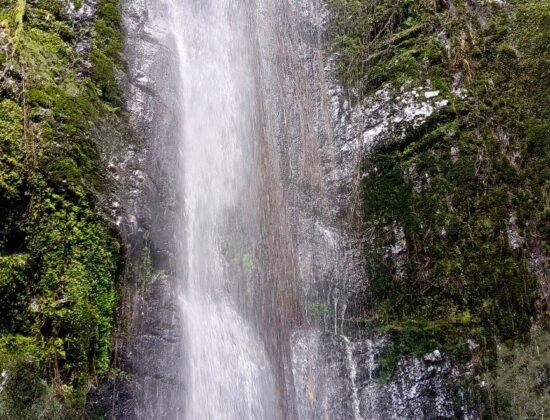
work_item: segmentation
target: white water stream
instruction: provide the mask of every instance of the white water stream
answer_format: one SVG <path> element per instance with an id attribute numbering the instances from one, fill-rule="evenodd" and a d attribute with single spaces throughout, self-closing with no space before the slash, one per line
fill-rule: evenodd
<path id="1" fill-rule="evenodd" d="M 317 335 L 319 340 L 290 339 L 295 329 L 317 327 L 304 320 L 305 309 L 322 307 L 327 328 L 341 329 L 337 314 L 345 311 L 346 304 L 339 287 L 329 287 L 328 282 L 341 283 L 346 277 L 340 266 L 343 253 L 338 229 L 332 226 L 332 207 L 323 174 L 332 173 L 333 151 L 329 126 L 332 117 L 326 107 L 321 48 L 322 4 L 315 0 L 145 0 L 151 14 L 145 19 L 152 24 L 146 27 L 170 57 L 166 69 L 159 71 L 154 60 L 146 62 L 162 95 L 155 102 L 154 110 L 165 109 L 165 113 L 156 117 L 171 128 L 165 142 L 176 145 L 173 160 L 177 169 L 166 171 L 177 179 L 168 185 L 177 185 L 175 220 L 166 221 L 174 226 L 176 278 L 181 282 L 178 299 L 184 337 L 173 352 L 183 358 L 173 357 L 176 374 L 160 376 L 151 381 L 157 403 L 148 408 L 148 415 L 177 420 L 229 420 L 314 419 L 337 413 L 335 418 L 361 418 L 356 366 L 350 341 L 345 349 L 336 346 L 338 366 L 327 363 L 334 357 L 321 351 L 323 336 L 315 329 L 303 336 Z M 313 354 L 321 368 L 306 363 Z M 311 296 L 304 297 L 304 290 L 311 290 Z M 169 396 L 158 395 L 167 389 Z"/>
<path id="2" fill-rule="evenodd" d="M 263 344 L 250 322 L 244 319 L 230 293 L 242 282 L 229 268 L 223 250 L 234 246 L 230 232 L 244 232 L 248 243 L 257 239 L 248 225 L 258 224 L 255 208 L 258 192 L 254 178 L 255 168 L 254 146 L 257 141 L 255 126 L 254 29 L 249 6 L 246 2 L 230 0 L 172 0 L 167 3 L 170 11 L 167 27 L 176 44 L 180 71 L 179 89 L 181 126 L 179 141 L 179 183 L 183 200 L 179 235 L 182 241 L 178 258 L 182 261 L 180 276 L 187 280 L 181 302 L 187 339 L 186 348 L 189 371 L 187 375 L 188 392 L 185 398 L 185 419 L 224 420 L 250 419 L 267 420 L 276 417 L 277 402 L 273 373 Z"/>

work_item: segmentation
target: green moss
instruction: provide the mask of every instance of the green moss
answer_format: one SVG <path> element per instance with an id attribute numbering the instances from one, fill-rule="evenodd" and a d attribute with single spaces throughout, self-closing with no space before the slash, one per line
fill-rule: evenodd
<path id="1" fill-rule="evenodd" d="M 26 277 L 28 270 L 29 254 L 16 254 L 14 255 L 0 257 L 0 294 L 3 298 L 0 304 L 0 331 L 13 331 L 25 323 L 27 309 L 30 304 L 31 295 L 27 287 L 26 281 Z"/>
<path id="2" fill-rule="evenodd" d="M 98 222 L 96 216 L 81 203 L 74 205 L 47 191 L 44 198 L 35 206 L 26 226 L 26 231 L 31 239 L 28 246 L 33 255 L 33 262 L 40 271 L 36 273 L 38 278 L 35 289 L 39 297 L 36 323 L 40 325 L 49 324 L 51 338 L 57 337 L 65 332 L 66 336 L 63 349 L 65 357 L 68 363 L 66 372 L 69 378 L 74 369 L 86 370 L 88 363 L 88 354 L 94 355 L 97 370 L 101 373 L 105 372 L 109 365 L 109 335 L 115 300 L 113 285 L 117 261 L 118 250 L 107 232 Z"/>
<path id="3" fill-rule="evenodd" d="M 503 418 L 508 416 L 512 418 L 545 418 L 550 412 L 550 332 L 536 326 L 530 333 L 529 342 L 511 342 L 500 345 L 498 349 L 498 360 L 497 367 L 494 373 L 485 375 L 485 379 L 493 386 L 493 391 L 501 401 L 499 416 Z"/>
<path id="4" fill-rule="evenodd" d="M 98 18 L 95 28 L 95 36 L 90 58 L 93 64 L 92 75 L 92 79 L 97 86 L 101 89 L 101 94 L 104 99 L 115 106 L 121 106 L 122 102 L 122 94 L 116 76 L 117 71 L 123 69 L 120 53 L 123 45 L 123 35 L 121 27 L 122 17 L 119 8 L 118 0 L 100 0 L 98 7 Z"/>
<path id="5" fill-rule="evenodd" d="M 397 86 L 408 78 L 419 78 L 430 69 L 430 62 L 438 59 L 441 55 L 441 48 L 434 47 L 434 38 L 427 37 L 442 27 L 438 17 L 441 7 L 438 2 L 428 1 L 414 1 L 406 0 L 369 2 L 358 0 L 331 0 L 327 2 L 332 14 L 332 21 L 329 30 L 332 34 L 332 48 L 339 54 L 338 67 L 343 82 L 349 87 L 359 87 L 362 94 L 372 92 L 387 83 Z"/>
<path id="6" fill-rule="evenodd" d="M 23 181 L 22 177 L 23 163 L 23 155 L 22 150 L 25 146 L 23 136 L 23 115 L 21 107 L 12 100 L 5 100 L 0 103 L 0 114 L 3 116 L 0 121 L 0 203 L 5 203 L 5 205 L 15 196 Z"/>
<path id="7" fill-rule="evenodd" d="M 548 248 L 540 243 L 548 236 L 548 186 L 550 159 L 548 148 L 550 126 L 547 88 L 550 84 L 550 74 L 548 70 L 550 1 L 513 1 L 505 8 L 489 3 L 473 7 L 470 2 L 434 2 L 333 0 L 328 3 L 334 14 L 331 45 L 339 55 L 339 68 L 342 81 L 361 95 L 369 94 L 384 86 L 398 96 L 401 86 L 424 86 L 427 79 L 452 104 L 434 115 L 419 129 L 407 129 L 405 137 L 378 146 L 365 157 L 361 170 L 365 175 L 361 185 L 362 219 L 371 239 L 365 250 L 371 292 L 370 301 L 358 296 L 354 317 L 359 318 L 366 312 L 376 314 L 372 328 L 391 336 L 393 345 L 382 358 L 381 376 L 388 378 L 403 355 L 419 356 L 438 348 L 461 362 L 480 357 L 473 365 L 475 372 L 494 371 L 498 364 L 500 343 L 507 341 L 518 342 L 528 336 L 533 324 L 545 324 L 548 319 L 548 301 L 540 291 L 546 279 L 532 269 L 532 254 L 546 260 Z M 468 338 L 480 344 L 479 356 L 471 354 L 466 344 Z M 494 397 L 477 386 L 477 393 L 487 400 Z M 462 88 L 465 95 L 457 96 L 453 93 L 455 87 Z M 396 254 L 391 251 L 398 241 L 402 250 Z M 521 239 L 516 244 L 510 239 L 514 234 Z"/>
<path id="8" fill-rule="evenodd" d="M 23 32 L 23 19 L 25 14 L 26 4 L 26 0 L 17 0 L 14 12 L 14 22 L 15 26 L 14 39 L 15 42 L 18 42 L 22 32 Z"/>
<path id="9" fill-rule="evenodd" d="M 89 383 L 108 373 L 110 366 L 110 340 L 115 304 L 115 281 L 120 251 L 117 239 L 98 213 L 96 192 L 102 190 L 106 182 L 98 149 L 100 131 L 115 140 L 123 123 L 117 110 L 112 107 L 117 86 L 113 76 L 109 81 L 109 95 L 98 78 L 82 76 L 78 65 L 89 57 L 78 57 L 74 48 L 78 25 L 70 20 L 64 1 L 44 0 L 39 2 L 11 4 L 4 15 L 12 37 L 17 27 L 17 43 L 7 42 L 11 48 L 8 61 L 0 61 L 0 70 L 9 76 L 0 85 L 0 263 L 0 368 L 8 372 L 9 383 L 0 398 L 0 418 L 12 418 L 19 409 L 21 418 L 80 418 L 82 414 Z M 119 53 L 122 48 L 120 21 L 112 9 L 118 3 L 110 1 L 111 9 L 104 7 L 104 1 L 100 6 L 100 19 L 95 22 L 94 49 L 103 55 L 107 61 L 120 63 Z M 16 381 L 19 369 L 25 377 Z"/>

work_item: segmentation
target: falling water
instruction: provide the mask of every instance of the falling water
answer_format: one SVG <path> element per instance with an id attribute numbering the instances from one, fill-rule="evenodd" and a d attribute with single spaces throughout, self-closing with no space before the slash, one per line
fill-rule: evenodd
<path id="1" fill-rule="evenodd" d="M 332 355 L 324 350 L 322 328 L 337 334 L 342 327 L 346 305 L 343 280 L 349 277 L 345 270 L 342 247 L 344 236 L 334 221 L 339 216 L 328 183 L 333 178 L 335 153 L 330 128 L 333 116 L 324 98 L 328 92 L 323 80 L 322 32 L 323 8 L 320 0 L 135 0 L 144 4 L 147 15 L 135 11 L 135 28 L 142 30 L 143 46 L 137 49 L 143 60 L 137 82 L 145 85 L 146 92 L 158 93 L 149 106 L 142 105 L 143 91 L 138 89 L 133 102 L 142 117 L 152 116 L 149 125 L 160 124 L 152 137 L 165 144 L 151 153 L 161 172 L 176 180 L 160 178 L 158 184 L 173 186 L 175 207 L 162 219 L 173 228 L 175 238 L 169 273 L 180 283 L 169 293 L 178 295 L 179 314 L 171 317 L 170 326 L 182 324 L 182 333 L 166 345 L 161 360 L 174 362 L 176 374 L 154 376 L 156 368 L 148 369 L 140 418 L 205 420 L 228 419 L 312 419 L 330 412 L 360 418 L 357 386 L 348 391 L 347 379 L 331 366 Z M 338 344 L 336 358 L 348 363 L 343 367 L 354 383 L 356 374 L 352 343 L 345 348 Z M 354 402 L 328 406 L 351 392 Z M 309 306 L 312 312 L 309 322 L 304 318 Z M 316 325 L 320 307 L 324 321 Z M 154 57 L 162 57 L 160 68 Z"/>
<path id="2" fill-rule="evenodd" d="M 253 28 L 249 3 L 231 0 L 172 0 L 167 5 L 169 12 L 167 25 L 176 45 L 180 71 L 178 87 L 180 124 L 179 143 L 179 188 L 182 201 L 178 233 L 180 240 L 178 257 L 180 276 L 186 279 L 181 305 L 187 338 L 187 371 L 188 392 L 185 403 L 185 419 L 275 419 L 277 403 L 273 373 L 263 342 L 239 306 L 239 291 L 246 287 L 243 270 L 235 270 L 234 261 L 227 256 L 237 254 L 240 267 L 245 259 L 251 271 L 255 267 L 254 247 L 259 239 L 257 208 L 258 185 L 256 181 L 255 146 L 259 137 L 254 123 L 256 116 Z"/>

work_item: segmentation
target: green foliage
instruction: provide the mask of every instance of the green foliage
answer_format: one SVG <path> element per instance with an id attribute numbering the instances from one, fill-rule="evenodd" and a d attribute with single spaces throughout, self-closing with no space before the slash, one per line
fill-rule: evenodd
<path id="1" fill-rule="evenodd" d="M 42 382 L 39 374 L 34 364 L 30 363 L 19 363 L 9 372 L 10 374 L 6 380 L 5 390 L 1 395 L 5 401 L 2 408 L 5 413 L 17 413 L 18 418 L 27 419 L 31 419 L 33 411 L 32 407 L 36 400 L 40 399 L 42 395 L 46 392 L 46 386 Z"/>
<path id="2" fill-rule="evenodd" d="M 368 160 L 369 173 L 364 182 L 364 218 L 375 232 L 375 249 L 369 252 L 369 268 L 373 295 L 379 306 L 378 310 L 390 320 L 424 319 L 437 321 L 446 320 L 460 314 L 470 313 L 470 336 L 479 340 L 494 337 L 508 338 L 529 328 L 534 311 L 536 283 L 522 258 L 514 253 L 509 244 L 506 222 L 512 203 L 509 196 L 510 190 L 503 187 L 499 168 L 487 169 L 495 178 L 493 186 L 483 185 L 476 174 L 479 150 L 473 146 L 475 141 L 473 132 L 439 138 L 436 145 L 432 144 L 431 132 L 417 137 L 404 148 L 380 150 Z M 401 256 L 401 266 L 397 266 L 388 250 L 398 239 L 394 232 L 396 225 L 403 229 L 407 252 Z M 450 148 L 464 141 L 465 145 L 454 163 L 450 158 Z M 465 336 L 449 334 L 448 339 L 456 339 L 459 347 L 465 344 Z M 509 182 L 514 185 L 516 174 L 512 172 Z M 494 163 L 502 165 L 500 160 Z"/>
<path id="3" fill-rule="evenodd" d="M 360 0 L 328 0 L 327 4 L 332 13 L 332 23 L 329 29 L 332 34 L 332 46 L 339 55 L 338 69 L 342 79 L 348 87 L 358 87 L 362 90 L 371 91 L 388 82 L 397 87 L 410 77 L 416 77 L 420 72 L 429 70 L 431 61 L 439 59 L 441 54 L 429 44 L 434 40 L 424 35 L 433 34 L 440 25 L 438 16 L 441 12 L 440 2 L 431 0 L 366 1 Z"/>
<path id="4" fill-rule="evenodd" d="M 116 269 L 118 250 L 108 233 L 97 222 L 96 216 L 82 201 L 79 206 L 64 200 L 51 191 L 45 190 L 43 199 L 38 198 L 35 206 L 26 226 L 29 239 L 27 246 L 32 254 L 38 280 L 35 286 L 38 295 L 36 315 L 36 324 L 49 326 L 49 335 L 54 339 L 66 333 L 63 348 L 64 355 L 68 363 L 66 374 L 70 375 L 74 369 L 86 371 L 88 364 L 88 354 L 93 354 L 98 372 L 104 374 L 109 366 L 109 335 L 114 304 L 113 276 Z"/>
<path id="5" fill-rule="evenodd" d="M 113 73 L 99 80 L 93 54 L 101 54 L 107 66 L 121 68 L 119 53 L 123 47 L 118 1 L 100 2 L 93 38 L 91 57 L 78 55 L 74 46 L 77 35 L 82 32 L 66 11 L 66 2 L 59 0 L 42 0 L 34 2 L 9 2 L 0 14 L 7 36 L 0 40 L 0 51 L 7 51 L 0 61 L 0 118 L 0 371 L 5 371 L 8 378 L 0 399 L 0 418 L 35 418 L 56 419 L 81 417 L 89 382 L 107 373 L 110 367 L 110 338 L 115 306 L 115 279 L 120 251 L 118 241 L 98 213 L 96 193 L 104 188 L 105 178 L 98 150 L 98 133 L 117 139 L 122 124 L 118 110 L 112 107 L 122 103 Z M 87 78 L 81 66 L 89 58 L 92 62 L 92 76 Z"/>
<path id="6" fill-rule="evenodd" d="M 509 417 L 518 419 L 533 418 L 539 419 L 546 418 L 550 412 L 550 332 L 536 326 L 531 332 L 528 343 L 511 342 L 499 346 L 498 353 L 498 363 L 494 374 L 487 377 L 493 385 L 493 392 L 503 401 L 499 414 L 501 418 Z"/>
<path id="7" fill-rule="evenodd" d="M 22 183 L 21 171 L 23 166 L 23 156 L 22 149 L 24 148 L 23 139 L 23 126 L 22 122 L 23 118 L 21 107 L 11 100 L 0 101 L 0 113 L 3 117 L 0 120 L 0 202 L 3 206 L 10 202 L 16 194 Z"/>
<path id="8" fill-rule="evenodd" d="M 40 369 L 36 362 L 11 356 L 10 362 L 0 362 L 2 370 L 2 391 L 0 395 L 0 420 L 7 420 L 17 419 L 26 420 L 34 420 L 38 419 L 51 420 L 70 420 L 78 418 L 78 411 L 69 404 L 58 401 L 52 391 L 42 379 Z"/>
<path id="9" fill-rule="evenodd" d="M 27 282 L 27 278 L 29 254 L 15 254 L 12 255 L 0 257 L 0 296 L 2 296 L 2 301 L 0 301 L 0 311 L 1 315 L 0 331 L 13 331 L 25 323 L 27 307 L 30 303 L 31 294 L 29 292 Z"/>
<path id="10" fill-rule="evenodd" d="M 528 94 L 526 99 L 530 101 L 530 108 L 541 118 L 550 119 L 550 86 L 544 82 L 550 80 L 550 44 L 550 3 L 546 1 L 529 1 L 527 2 L 518 2 L 518 15 L 514 29 L 515 35 L 514 39 L 522 55 L 522 59 L 519 64 L 520 68 L 517 81 Z"/>
<path id="11" fill-rule="evenodd" d="M 470 2 L 329 0 L 333 14 L 331 44 L 339 56 L 338 64 L 342 81 L 358 95 L 370 94 L 384 85 L 396 97 L 403 85 L 424 86 L 427 79 L 451 104 L 434 115 L 421 128 L 407 129 L 405 137 L 379 145 L 366 156 L 360 171 L 366 174 L 361 183 L 362 220 L 371 240 L 365 250 L 372 297 L 365 312 L 376 313 L 374 327 L 392 337 L 393 347 L 383 356 L 381 376 L 388 377 L 402 355 L 422 355 L 437 348 L 459 360 L 471 359 L 475 373 L 488 371 L 507 361 L 497 358 L 500 343 L 510 340 L 514 343 L 528 335 L 533 323 L 547 323 L 550 304 L 541 290 L 548 287 L 544 269 L 533 269 L 533 255 L 547 262 L 549 170 L 550 123 L 548 113 L 550 6 L 549 1 L 512 1 L 504 8 L 492 2 L 474 5 Z M 466 344 L 469 338 L 481 345 L 478 355 L 473 355 Z M 506 367 L 496 369 L 498 379 Z"/>
<path id="12" fill-rule="evenodd" d="M 98 7 L 98 18 L 95 28 L 96 35 L 94 41 L 90 57 L 93 65 L 92 74 L 92 81 L 102 90 L 101 97 L 115 106 L 121 106 L 123 100 L 119 85 L 116 78 L 116 73 L 122 69 L 122 63 L 119 54 L 121 53 L 123 45 L 123 35 L 121 27 L 122 17 L 119 9 L 118 0 L 100 0 Z"/>

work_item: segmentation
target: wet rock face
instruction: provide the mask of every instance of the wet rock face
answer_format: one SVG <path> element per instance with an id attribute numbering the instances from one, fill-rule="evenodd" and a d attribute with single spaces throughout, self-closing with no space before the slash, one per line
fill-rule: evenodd
<path id="1" fill-rule="evenodd" d="M 184 337 L 182 326 L 181 312 L 178 308 L 177 296 L 178 280 L 167 276 L 161 276 L 153 282 L 146 298 L 141 300 L 133 320 L 135 335 L 131 343 L 131 348 L 124 350 L 122 364 L 127 372 L 134 372 L 134 380 L 131 386 L 131 403 L 119 405 L 124 419 L 137 419 L 148 418 L 171 419 L 181 418 L 183 411 L 183 397 L 185 390 L 185 376 L 180 367 L 184 365 L 183 345 Z"/>
<path id="2" fill-rule="evenodd" d="M 181 395 L 185 392 L 185 372 L 175 366 L 184 366 L 183 342 L 184 334 L 182 327 L 181 312 L 178 308 L 177 295 L 178 280 L 165 275 L 156 277 L 146 293 L 134 291 L 132 295 L 134 306 L 123 308 L 127 311 L 132 310 L 132 314 L 125 313 L 132 318 L 127 321 L 125 335 L 120 334 L 115 343 L 119 366 L 125 374 L 111 377 L 90 392 L 88 412 L 107 414 L 124 420 L 143 419 L 175 419 L 182 418 L 183 408 Z"/>
<path id="3" fill-rule="evenodd" d="M 456 375 L 447 359 L 442 359 L 437 362 L 433 363 L 416 359 L 403 359 L 399 364 L 393 380 L 386 384 L 378 384 L 374 382 L 367 383 L 366 389 L 362 393 L 362 406 L 366 408 L 364 418 L 390 418 L 395 419 L 404 418 L 429 419 L 456 418 L 458 414 L 454 410 L 449 391 L 449 384 L 454 380 Z"/>
<path id="4" fill-rule="evenodd" d="M 406 358 L 400 361 L 390 381 L 383 381 L 378 376 L 380 356 L 389 344 L 384 337 L 369 338 L 360 335 L 350 340 L 341 334 L 346 317 L 354 317 L 347 305 L 368 289 L 368 280 L 363 272 L 361 246 L 369 238 L 354 239 L 347 227 L 336 217 L 323 226 L 319 221 L 310 221 L 309 238 L 301 247 L 302 272 L 314 280 L 308 284 L 308 297 L 324 302 L 324 332 L 309 330 L 296 332 L 292 339 L 292 358 L 298 417 L 302 419 L 328 418 L 335 419 L 392 419 L 413 418 L 417 419 L 476 418 L 475 413 L 468 413 L 463 409 L 456 410 L 451 393 L 452 386 L 460 377 L 460 373 L 438 349 L 420 359 Z M 342 91 L 335 85 L 330 91 L 332 98 L 336 152 L 331 171 L 327 171 L 326 184 L 342 206 L 350 205 L 349 198 L 353 193 L 357 169 L 357 156 L 367 153 L 377 143 L 398 140 L 407 127 L 419 127 L 443 103 L 437 101 L 438 94 L 426 88 L 404 88 L 399 98 L 391 97 L 382 90 L 353 108 L 342 96 Z M 405 245 L 398 241 L 389 251 L 395 261 L 399 261 L 401 249 Z M 313 258 L 321 254 L 329 258 Z M 349 207 L 338 214 L 345 214 Z"/>
<path id="5" fill-rule="evenodd" d="M 334 419 L 412 419 L 477 418 L 474 413 L 466 413 L 465 409 L 455 410 L 448 386 L 458 379 L 458 370 L 451 365 L 448 359 L 438 351 L 425 355 L 422 360 L 409 358 L 400 361 L 392 380 L 384 381 L 379 378 L 379 357 L 389 343 L 382 337 L 347 339 L 346 337 L 314 330 L 303 330 L 295 333 L 292 338 L 292 357 L 294 380 L 297 398 L 302 403 L 298 405 L 298 419 L 307 419 L 329 418 Z"/>
<path id="6" fill-rule="evenodd" d="M 184 338 L 181 316 L 177 300 L 177 292 L 180 282 L 175 276 L 174 249 L 176 242 L 173 225 L 176 198 L 173 178 L 177 149 L 173 141 L 177 127 L 172 113 L 178 109 L 168 83 L 174 77 L 166 72 L 177 68 L 171 61 L 173 57 L 160 41 L 164 35 L 161 27 L 155 27 L 150 18 L 150 3 L 144 0 L 123 2 L 124 25 L 127 35 L 125 54 L 128 74 L 124 83 L 131 130 L 125 144 L 106 144 L 104 154 L 114 189 L 108 198 L 112 221 L 121 233 L 125 247 L 125 281 L 119 313 L 119 327 L 115 337 L 114 350 L 117 366 L 123 373 L 98 387 L 89 399 L 102 408 L 101 412 L 110 414 L 122 419 L 173 419 L 182 418 L 184 386 L 183 371 L 175 366 L 184 366 L 182 350 Z"/>
<path id="7" fill-rule="evenodd" d="M 175 241 L 173 235 L 174 230 L 167 221 L 173 219 L 176 201 L 173 175 L 178 151 L 175 141 L 178 119 L 173 115 L 178 109 L 169 81 L 174 79 L 174 75 L 169 73 L 176 71 L 177 67 L 173 62 L 174 58 L 169 49 L 162 45 L 162 28 L 154 26 L 149 17 L 148 1 L 124 2 L 123 11 L 125 28 L 128 34 L 125 55 L 128 62 L 127 103 L 134 135 L 134 146 L 121 151 L 114 159 L 123 162 L 119 167 L 122 172 L 117 174 L 126 209 L 126 217 L 119 222 L 127 228 L 129 235 L 133 236 L 143 231 L 141 240 L 148 244 L 155 268 L 168 271 L 173 270 L 173 262 L 171 258 Z"/>
<path id="8" fill-rule="evenodd" d="M 301 419 L 397 419 L 476 418 L 475 414 L 455 406 L 451 390 L 460 377 L 460 371 L 437 349 L 420 359 L 405 358 L 400 361 L 390 381 L 380 379 L 380 358 L 391 342 L 383 337 L 371 337 L 365 332 L 356 331 L 351 339 L 342 335 L 349 330 L 347 320 L 366 316 L 357 304 L 364 306 L 368 296 L 369 282 L 363 267 L 364 261 L 363 247 L 368 245 L 369 237 L 358 237 L 354 220 L 357 213 L 361 162 L 375 146 L 401 141 L 407 133 L 420 127 L 435 113 L 448 104 L 428 80 L 420 87 L 407 82 L 399 89 L 383 88 L 359 101 L 351 101 L 347 92 L 339 84 L 334 65 L 335 57 L 325 57 L 321 34 L 328 15 L 323 6 L 315 2 L 291 1 L 290 21 L 304 30 L 294 45 L 299 51 L 299 59 L 290 49 L 288 62 L 295 66 L 282 88 L 287 94 L 282 100 L 286 114 L 279 139 L 281 170 L 286 186 L 288 205 L 293 216 L 294 241 L 305 299 L 305 311 L 309 321 L 318 328 L 297 331 L 292 335 L 290 347 L 297 417 Z M 395 226 L 397 242 L 388 251 L 389 256 L 398 262 L 407 245 L 400 233 L 403 227 Z M 301 131 L 293 134 L 293 121 L 301 122 Z M 284 168 L 299 168 L 307 165 L 308 171 L 288 170 Z M 420 189 L 427 180 L 421 179 L 417 184 Z M 288 154 L 287 150 L 296 150 L 295 154 Z"/>
<path id="9" fill-rule="evenodd" d="M 353 366 L 350 366 L 345 356 L 349 343 L 343 337 L 312 330 L 295 332 L 292 338 L 292 357 L 294 381 L 298 403 L 297 408 L 298 419 L 355 419 L 358 406 L 358 398 Z"/>

